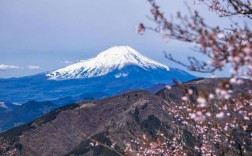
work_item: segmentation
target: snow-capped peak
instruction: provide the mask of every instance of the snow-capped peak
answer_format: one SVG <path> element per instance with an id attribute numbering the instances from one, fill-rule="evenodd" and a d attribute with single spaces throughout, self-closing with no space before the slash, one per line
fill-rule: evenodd
<path id="1" fill-rule="evenodd" d="M 160 68 L 169 71 L 169 67 L 166 66 L 144 56 L 135 50 L 128 46 L 117 46 L 110 48 L 102 52 L 95 57 L 87 60 L 83 60 L 77 63 L 67 66 L 67 67 L 56 70 L 46 75 L 50 78 L 48 79 L 58 80 L 84 78 L 98 77 L 99 76 L 105 75 L 117 69 L 119 70 L 128 65 L 135 65 L 147 70 L 150 69 L 155 69 Z"/>

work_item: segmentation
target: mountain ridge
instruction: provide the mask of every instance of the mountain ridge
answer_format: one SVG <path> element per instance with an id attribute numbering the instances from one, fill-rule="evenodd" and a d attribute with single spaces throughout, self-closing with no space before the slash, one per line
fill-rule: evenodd
<path id="1" fill-rule="evenodd" d="M 174 86 L 170 89 L 165 89 L 154 95 L 146 91 L 135 91 L 116 96 L 103 99 L 90 101 L 78 104 L 69 105 L 55 110 L 32 122 L 10 130 L 0 134 L 0 154 L 7 155 L 10 153 L 17 155 L 37 155 L 42 153 L 45 155 L 86 155 L 100 155 L 105 156 L 118 155 L 131 155 L 125 151 L 127 143 L 131 144 L 133 150 L 131 154 L 136 155 L 135 151 L 139 150 L 139 145 L 133 142 L 144 135 L 151 141 L 155 142 L 160 132 L 164 134 L 166 138 L 172 141 L 175 137 L 179 130 L 183 139 L 177 141 L 183 145 L 183 151 L 188 155 L 202 155 L 193 147 L 202 145 L 202 136 L 195 136 L 196 129 L 194 124 L 190 125 L 185 124 L 170 110 L 175 104 L 179 107 L 182 102 L 181 97 L 185 92 L 184 87 L 194 88 L 194 92 L 191 96 L 190 100 L 197 100 L 197 92 L 204 88 L 207 91 L 211 91 L 218 86 L 219 82 L 226 79 L 202 79 L 197 81 L 193 81 L 180 85 L 184 86 Z M 231 144 L 225 140 L 220 144 L 212 144 L 217 155 L 225 155 L 236 156 L 240 155 L 240 151 L 239 146 Z M 245 139 L 246 143 L 243 147 L 248 152 L 244 155 L 252 155 L 251 143 L 249 131 L 244 134 L 240 134 L 237 128 L 231 135 L 237 136 L 235 141 L 240 142 L 240 139 Z M 234 85 L 234 96 L 244 93 L 250 88 L 247 81 L 242 86 Z M 210 131 L 207 137 L 212 137 L 215 133 Z M 173 150 L 169 143 L 166 148 Z M 170 109 L 163 109 L 164 106 Z M 93 146 L 94 143 L 99 143 L 95 146 Z M 114 148 L 111 147 L 114 143 Z M 219 122 L 225 122 L 225 120 Z"/>

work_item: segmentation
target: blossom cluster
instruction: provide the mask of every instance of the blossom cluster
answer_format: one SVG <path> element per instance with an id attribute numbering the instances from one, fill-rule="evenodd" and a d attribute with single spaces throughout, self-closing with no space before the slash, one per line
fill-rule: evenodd
<path id="1" fill-rule="evenodd" d="M 184 94 L 181 98 L 181 104 L 167 108 L 164 106 L 163 108 L 170 112 L 176 119 L 186 125 L 195 129 L 195 136 L 202 137 L 202 141 L 200 145 L 196 145 L 195 148 L 204 155 L 216 155 L 214 145 L 221 144 L 226 142 L 230 146 L 239 145 L 241 154 L 246 153 L 246 145 L 252 143 L 252 134 L 247 134 L 252 127 L 252 37 L 251 25 L 245 24 L 240 25 L 237 23 L 224 29 L 219 26 L 213 27 L 207 24 L 202 16 L 196 11 L 192 12 L 189 8 L 189 15 L 182 15 L 178 12 L 175 20 L 167 18 L 158 5 L 155 0 L 147 0 L 151 5 L 150 11 L 152 19 L 156 23 L 156 27 L 149 27 L 141 22 L 138 27 L 138 31 L 141 35 L 147 30 L 151 30 L 161 34 L 164 40 L 171 39 L 193 43 L 195 51 L 199 52 L 208 57 L 209 61 L 203 61 L 193 57 L 188 57 L 189 65 L 173 58 L 171 54 L 166 54 L 165 57 L 193 71 L 205 73 L 211 73 L 214 75 L 215 71 L 220 71 L 227 66 L 231 67 L 230 72 L 230 79 L 222 81 L 216 88 L 214 92 L 207 92 L 202 89 L 195 101 L 191 102 L 190 97 L 196 94 L 189 88 L 185 88 Z M 211 11 L 216 13 L 222 17 L 227 17 L 231 18 L 235 16 L 237 17 L 244 18 L 247 22 L 251 22 L 252 16 L 252 4 L 251 0 L 234 0 L 230 1 L 222 0 L 193 0 L 193 3 L 199 3 L 208 6 Z M 246 94 L 238 92 L 232 88 L 237 85 L 247 87 Z M 235 135 L 231 132 L 238 131 L 241 137 L 238 141 Z M 180 149 L 184 147 L 182 142 L 176 149 Z M 242 135 L 245 134 L 246 138 Z"/>

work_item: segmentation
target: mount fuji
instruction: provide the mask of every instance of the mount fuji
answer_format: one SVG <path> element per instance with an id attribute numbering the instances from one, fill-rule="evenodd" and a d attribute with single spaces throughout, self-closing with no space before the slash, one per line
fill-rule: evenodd
<path id="1" fill-rule="evenodd" d="M 182 70 L 169 67 L 144 56 L 135 50 L 128 46 L 116 46 L 102 52 L 95 57 L 87 60 L 82 60 L 77 63 L 53 71 L 25 77 L 5 79 L 0 79 L 0 102 L 3 101 L 22 103 L 32 100 L 43 101 L 48 100 L 52 101 L 53 100 L 59 103 L 64 103 L 64 99 L 88 99 L 99 98 L 109 96 L 129 90 L 142 89 L 147 89 L 155 85 L 162 83 L 172 83 L 174 79 L 183 82 L 197 78 Z"/>
<path id="2" fill-rule="evenodd" d="M 158 70 L 169 71 L 169 67 L 166 66 L 148 58 L 139 53 L 135 50 L 130 47 L 126 46 L 116 46 L 102 52 L 94 58 L 93 58 L 86 60 L 81 61 L 78 63 L 59 69 L 48 74 L 46 75 L 50 77 L 49 79 L 56 80 L 74 79 L 79 78 L 91 78 L 96 77 L 103 76 L 110 73 L 114 71 L 118 71 L 118 72 L 115 76 L 116 78 L 128 76 L 128 72 L 124 70 L 126 67 L 130 66 L 134 66 L 142 69 L 148 71 L 154 70 L 156 71 Z"/>

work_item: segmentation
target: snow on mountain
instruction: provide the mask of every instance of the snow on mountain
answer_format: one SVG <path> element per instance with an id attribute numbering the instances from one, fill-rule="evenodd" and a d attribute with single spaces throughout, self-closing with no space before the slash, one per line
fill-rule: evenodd
<path id="1" fill-rule="evenodd" d="M 83 60 L 77 63 L 68 66 L 64 68 L 58 69 L 46 75 L 47 76 L 52 80 L 61 80 L 72 79 L 89 78 L 102 76 L 112 72 L 117 69 L 119 70 L 129 65 L 134 65 L 146 70 L 156 69 L 160 69 L 164 70 L 169 71 L 169 67 L 144 56 L 135 50 L 128 46 L 116 46 L 102 52 L 95 57 L 87 60 Z M 115 75 L 116 78 L 122 77 L 126 77 L 128 73 L 123 73 Z"/>
<path id="2" fill-rule="evenodd" d="M 119 73 L 115 75 L 115 78 L 125 77 L 128 76 L 128 73 Z"/>

